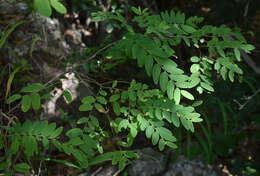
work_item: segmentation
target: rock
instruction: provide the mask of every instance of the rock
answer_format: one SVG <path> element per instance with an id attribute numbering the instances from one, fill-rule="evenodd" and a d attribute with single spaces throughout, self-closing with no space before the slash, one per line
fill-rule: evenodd
<path id="1" fill-rule="evenodd" d="M 142 149 L 139 154 L 140 154 L 140 158 L 133 162 L 133 164 L 130 170 L 129 171 L 129 175 L 132 176 L 217 176 L 219 175 L 213 167 L 209 165 L 205 164 L 201 161 L 197 159 L 188 159 L 181 155 L 175 163 L 170 163 L 169 168 L 165 168 L 164 162 L 165 158 L 165 156 L 161 153 L 157 152 L 150 148 L 145 148 L 147 149 Z"/>
<path id="2" fill-rule="evenodd" d="M 25 22 L 15 28 L 7 38 L 3 46 L 0 51 L 0 57 L 4 58 L 4 64 L 21 64 L 21 58 L 31 66 L 30 75 L 30 82 L 40 82 L 44 84 L 48 82 L 51 84 L 59 78 L 59 76 L 64 76 L 65 79 L 59 79 L 62 83 L 62 88 L 54 88 L 53 93 L 54 91 L 55 96 L 43 105 L 46 115 L 41 118 L 45 119 L 46 116 L 50 117 L 57 116 L 57 100 L 63 95 L 63 91 L 66 90 L 70 92 L 72 96 L 72 100 L 74 100 L 83 93 L 79 92 L 79 79 L 78 81 L 74 72 L 66 72 L 71 68 L 63 64 L 67 62 L 69 57 L 71 57 L 74 51 L 80 52 L 84 48 L 80 45 L 81 39 L 80 33 L 70 41 L 65 40 L 65 32 L 63 21 L 56 18 L 50 18 L 42 16 L 37 13 L 34 15 L 28 12 L 28 8 L 26 4 L 22 2 L 17 2 L 10 3 L 6 0 L 0 0 L 0 31 L 5 33 L 6 29 L 10 29 L 12 25 L 16 24 L 19 22 L 24 21 Z M 89 95 L 90 89 L 85 86 L 83 88 L 84 95 Z M 75 40 L 80 43 L 74 43 Z"/>
<path id="3" fill-rule="evenodd" d="M 158 152 L 155 152 L 153 149 L 149 148 L 144 148 L 146 149 L 142 149 L 138 154 L 140 155 L 140 158 L 133 162 L 133 166 L 131 168 L 129 172 L 129 176 L 151 176 L 155 174 L 157 174 L 163 171 L 165 168 L 163 162 L 164 164 L 164 155 Z"/>
<path id="4" fill-rule="evenodd" d="M 95 171 L 95 172 L 90 175 L 92 176 L 112 176 L 117 174 L 118 173 L 118 169 L 117 166 L 109 165 L 105 165 L 107 166 L 101 167 Z"/>
<path id="5" fill-rule="evenodd" d="M 212 166 L 205 164 L 201 161 L 197 159 L 188 159 L 183 156 L 180 156 L 177 161 L 176 163 L 171 164 L 168 170 L 163 176 L 218 176 L 217 172 L 216 172 Z"/>

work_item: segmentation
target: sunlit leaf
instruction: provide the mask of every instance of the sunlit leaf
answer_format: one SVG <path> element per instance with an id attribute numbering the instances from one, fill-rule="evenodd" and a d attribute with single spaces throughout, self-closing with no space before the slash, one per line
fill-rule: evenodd
<path id="1" fill-rule="evenodd" d="M 181 96 L 181 92 L 179 88 L 176 88 L 174 92 L 174 98 L 175 104 L 179 104 L 180 102 Z"/>
<path id="2" fill-rule="evenodd" d="M 50 0 L 34 0 L 34 4 L 36 8 L 39 12 L 41 15 L 48 17 L 50 17 L 52 12 L 51 7 L 49 1 Z"/>
<path id="3" fill-rule="evenodd" d="M 181 90 L 181 94 L 188 99 L 193 100 L 194 100 L 194 96 L 192 94 L 185 90 Z"/>
<path id="4" fill-rule="evenodd" d="M 62 14 L 63 14 L 67 13 L 67 9 L 66 8 L 63 4 L 58 1 L 60 0 L 50 0 L 50 3 L 53 8 L 58 12 Z"/>

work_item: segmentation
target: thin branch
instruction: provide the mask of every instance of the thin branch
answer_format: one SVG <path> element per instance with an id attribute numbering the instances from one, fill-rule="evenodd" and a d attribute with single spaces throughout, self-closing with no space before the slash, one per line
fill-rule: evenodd
<path id="1" fill-rule="evenodd" d="M 110 47 L 116 43 L 118 42 L 116 41 L 115 41 L 111 43 L 102 48 L 96 52 L 91 56 L 87 59 L 87 61 L 82 63 L 76 64 L 72 66 L 66 71 L 56 75 L 56 76 L 46 83 L 43 85 L 47 86 L 53 82 L 54 81 L 55 81 L 61 76 L 67 73 L 72 71 L 78 67 L 82 66 L 88 63 L 92 60 L 99 54 L 103 51 Z"/>
<path id="2" fill-rule="evenodd" d="M 248 97 L 247 98 L 246 102 L 245 102 L 242 104 L 237 101 L 238 100 L 233 100 L 234 102 L 238 104 L 239 108 L 239 110 L 241 110 L 248 104 L 250 100 L 254 98 L 260 91 L 260 89 L 258 89 L 254 94 Z"/>
<path id="3" fill-rule="evenodd" d="M 76 64 L 72 66 L 66 71 L 62 72 L 58 74 L 53 78 L 49 81 L 44 84 L 44 86 L 48 86 L 49 85 L 55 81 L 59 79 L 58 78 L 66 74 L 67 73 L 71 72 L 78 67 L 82 66 L 88 63 L 92 60 L 99 54 L 103 51 L 107 49 L 119 41 L 115 41 L 111 43 L 110 43 L 102 48 L 100 49 L 87 59 L 86 62 L 81 63 L 77 64 Z M 22 103 L 18 103 L 16 106 L 9 110 L 7 114 L 9 114 L 19 107 L 21 104 Z"/>

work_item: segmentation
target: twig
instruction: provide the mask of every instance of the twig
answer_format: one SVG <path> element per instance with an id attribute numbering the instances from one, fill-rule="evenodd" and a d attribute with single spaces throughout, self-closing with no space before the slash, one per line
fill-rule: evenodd
<path id="1" fill-rule="evenodd" d="M 256 96 L 260 91 L 260 89 L 258 89 L 254 94 L 248 97 L 247 98 L 246 102 L 245 102 L 242 104 L 240 104 L 237 100 L 233 100 L 234 102 L 238 104 L 239 108 L 239 110 L 241 110 L 248 104 L 250 100 Z"/>
<path id="2" fill-rule="evenodd" d="M 95 171 L 90 175 L 92 176 L 96 176 L 103 168 L 103 166 L 100 167 Z"/>
<path id="3" fill-rule="evenodd" d="M 260 66 L 259 68 L 253 60 L 252 60 L 250 56 L 245 53 L 245 51 L 242 51 L 240 50 L 242 56 L 247 64 L 253 69 L 255 73 L 260 74 Z"/>
<path id="4" fill-rule="evenodd" d="M 110 43 L 102 48 L 100 49 L 87 59 L 87 61 L 82 63 L 76 64 L 71 67 L 67 70 L 63 72 L 58 74 L 53 78 L 49 81 L 44 84 L 44 86 L 48 86 L 49 85 L 53 82 L 57 80 L 60 76 L 62 76 L 67 73 L 72 71 L 78 67 L 82 66 L 88 63 L 93 59 L 100 53 L 110 47 L 116 43 L 117 43 L 117 41 L 113 41 L 115 42 Z M 20 103 L 19 102 L 16 106 L 9 110 L 7 114 L 11 113 L 12 112 L 16 109 L 22 104 Z"/>
<path id="5" fill-rule="evenodd" d="M 84 65 L 88 63 L 93 59 L 100 53 L 113 45 L 118 41 L 115 41 L 111 43 L 102 48 L 93 54 L 93 55 L 88 58 L 86 62 L 81 63 L 73 65 L 71 68 L 64 72 L 57 74 L 56 76 L 46 83 L 43 85 L 47 86 L 52 83 L 52 82 L 56 80 L 61 76 L 67 73 L 72 71 L 76 68 Z"/>

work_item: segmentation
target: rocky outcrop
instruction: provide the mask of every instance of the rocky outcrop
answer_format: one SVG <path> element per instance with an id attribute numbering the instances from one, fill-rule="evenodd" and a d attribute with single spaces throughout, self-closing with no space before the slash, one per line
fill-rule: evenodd
<path id="1" fill-rule="evenodd" d="M 48 117 L 55 115 L 57 111 L 56 104 L 57 100 L 62 96 L 64 90 L 68 90 L 71 94 L 73 100 L 77 98 L 77 89 L 79 85 L 79 82 L 73 72 L 68 72 L 68 67 L 62 63 L 67 62 L 68 58 L 72 55 L 75 50 L 79 53 L 82 49 L 81 35 L 76 35 L 77 39 L 71 37 L 69 41 L 65 39 L 65 30 L 62 23 L 56 18 L 49 18 L 41 16 L 37 13 L 35 14 L 30 12 L 26 4 L 22 2 L 18 2 L 10 3 L 6 0 L 0 0 L 0 23 L 1 21 L 0 29 L 3 35 L 7 34 L 8 29 L 11 29 L 15 24 L 22 23 L 14 29 L 7 37 L 3 44 L 4 44 L 0 51 L 0 55 L 4 66 L 10 63 L 11 67 L 15 64 L 21 64 L 21 60 L 25 60 L 22 62 L 27 62 L 30 68 L 30 82 L 40 82 L 47 85 L 51 84 L 54 81 L 58 80 L 59 76 L 64 76 L 65 79 L 60 79 L 63 88 L 58 88 L 56 87 L 52 93 L 53 97 L 50 101 L 45 103 L 43 106 Z M 89 91 L 86 86 L 84 92 L 88 92 Z"/>
<path id="2" fill-rule="evenodd" d="M 155 151 L 151 148 L 140 149 L 139 154 L 140 158 L 133 161 L 129 167 L 126 171 L 128 176 L 220 176 L 218 169 L 210 165 L 204 163 L 198 159 L 188 159 L 183 156 L 178 157 L 177 161 L 174 162 L 170 161 L 165 161 L 166 157 L 164 154 Z M 118 169 L 110 164 L 105 167 L 101 167 L 91 174 L 91 176 L 107 176 L 118 175 L 119 172 Z M 167 162 L 170 162 L 166 165 L 166 164 Z"/>

